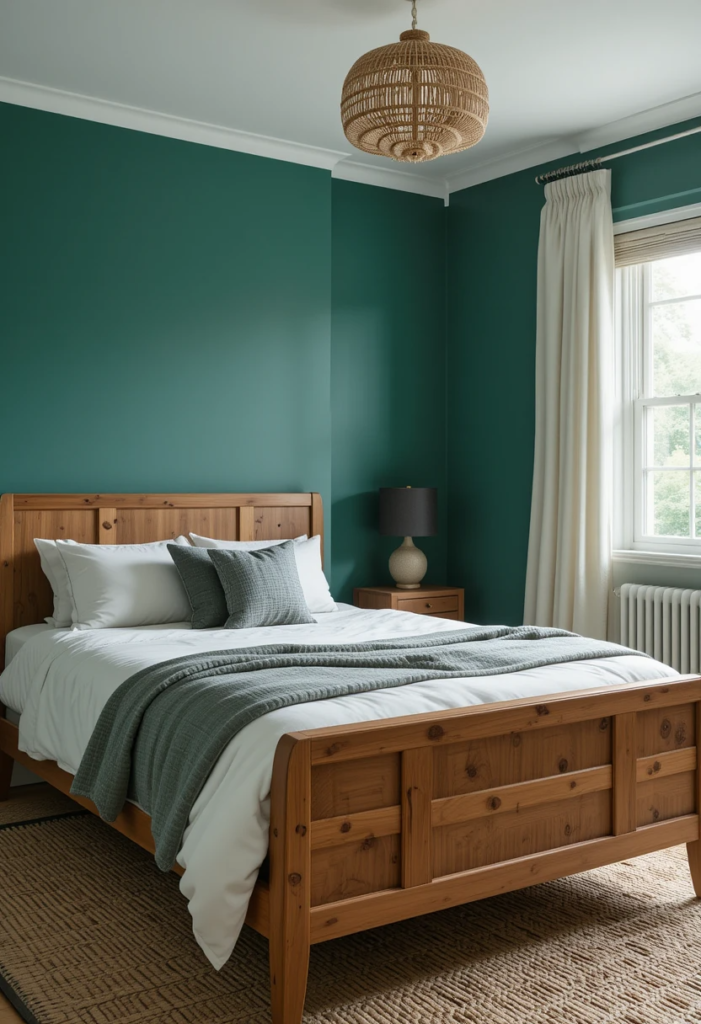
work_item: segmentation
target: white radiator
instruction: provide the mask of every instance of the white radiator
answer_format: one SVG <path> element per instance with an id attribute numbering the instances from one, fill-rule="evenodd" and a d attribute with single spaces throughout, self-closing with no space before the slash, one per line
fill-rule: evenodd
<path id="1" fill-rule="evenodd" d="M 647 585 L 625 584 L 620 587 L 621 609 L 621 644 L 642 651 L 683 673 L 698 673 L 701 661 L 700 650 L 701 624 L 701 590 L 678 589 Z"/>

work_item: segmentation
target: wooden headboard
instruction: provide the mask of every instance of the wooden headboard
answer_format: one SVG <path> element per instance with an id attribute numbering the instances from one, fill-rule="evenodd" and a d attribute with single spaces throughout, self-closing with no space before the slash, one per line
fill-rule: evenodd
<path id="1" fill-rule="evenodd" d="M 0 497 L 0 671 L 4 663 L 5 636 L 14 628 L 40 622 L 53 611 L 52 590 L 42 571 L 33 538 L 71 539 L 81 543 L 122 544 L 142 543 L 172 538 L 190 532 L 221 539 L 258 540 L 291 538 L 303 534 L 321 534 L 323 558 L 323 513 L 321 496 L 315 492 L 260 494 L 54 494 L 32 495 L 5 494 Z"/>

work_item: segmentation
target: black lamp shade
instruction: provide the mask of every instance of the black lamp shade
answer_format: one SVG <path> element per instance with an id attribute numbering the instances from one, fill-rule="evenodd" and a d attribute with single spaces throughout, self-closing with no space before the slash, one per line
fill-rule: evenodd
<path id="1" fill-rule="evenodd" d="M 380 488 L 380 504 L 379 527 L 381 535 L 410 537 L 433 536 L 437 534 L 437 488 Z"/>

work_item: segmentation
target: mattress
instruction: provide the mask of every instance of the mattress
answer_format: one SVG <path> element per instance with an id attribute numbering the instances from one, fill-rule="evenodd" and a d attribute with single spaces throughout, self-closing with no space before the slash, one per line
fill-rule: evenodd
<path id="1" fill-rule="evenodd" d="M 268 847 L 269 799 L 274 752 L 281 735 L 299 730 L 389 718 L 478 704 L 674 676 L 674 671 L 642 655 L 623 655 L 611 658 L 562 664 L 511 674 L 478 678 L 434 680 L 280 709 L 251 723 L 228 744 L 193 806 L 178 860 L 184 871 L 179 885 L 188 902 L 195 936 L 212 965 L 220 969 L 231 954 L 244 921 L 249 899 Z M 66 770 L 74 774 L 100 713 L 110 695 L 123 681 L 142 668 L 189 653 L 283 643 L 342 644 L 456 630 L 456 622 L 387 610 L 368 611 L 340 605 L 338 611 L 315 616 L 314 624 L 235 630 L 193 630 L 178 626 L 80 631 L 40 630 L 24 642 L 0 678 L 0 700 L 20 713 L 19 747 L 34 758 L 55 760 Z"/>
<path id="2" fill-rule="evenodd" d="M 5 660 L 5 667 L 7 667 L 25 643 L 33 637 L 53 629 L 54 628 L 46 623 L 39 623 L 20 627 L 11 631 L 6 637 Z"/>

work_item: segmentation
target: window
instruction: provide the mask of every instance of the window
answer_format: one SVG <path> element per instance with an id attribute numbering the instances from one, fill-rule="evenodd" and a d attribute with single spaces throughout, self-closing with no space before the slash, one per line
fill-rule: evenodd
<path id="1" fill-rule="evenodd" d="M 617 270 L 619 421 L 617 425 L 617 464 L 618 498 L 615 547 L 676 555 L 701 555 L 701 219 L 621 236 L 617 240 L 617 262 L 627 264 Z M 644 262 L 629 262 L 642 256 Z"/>

